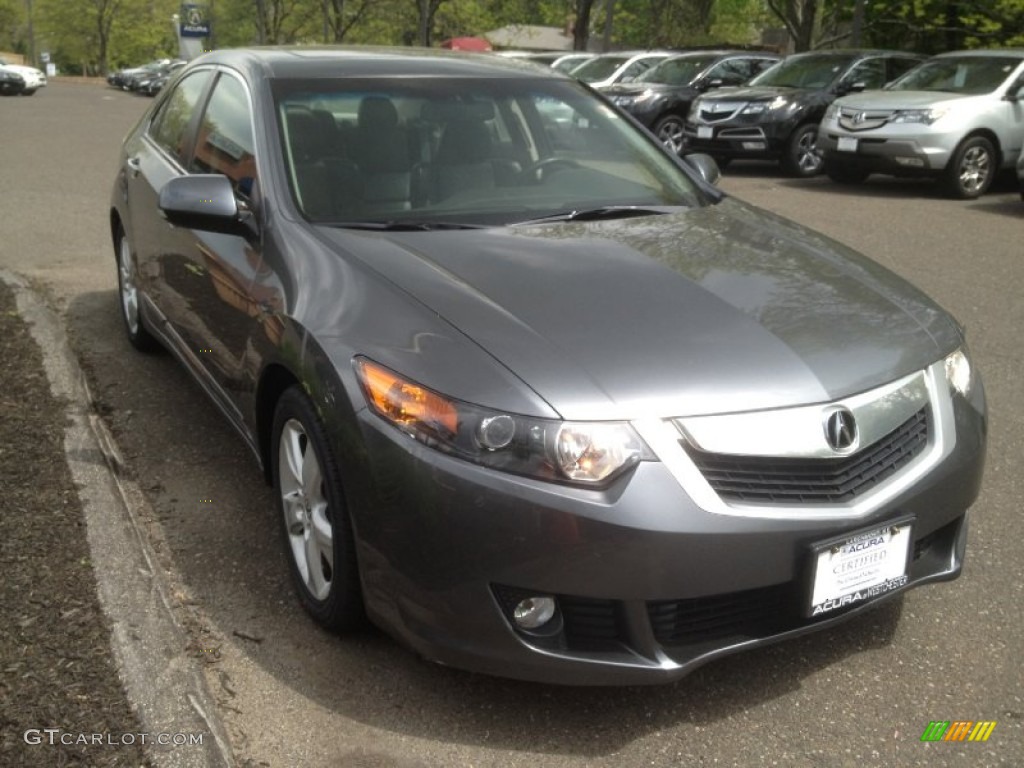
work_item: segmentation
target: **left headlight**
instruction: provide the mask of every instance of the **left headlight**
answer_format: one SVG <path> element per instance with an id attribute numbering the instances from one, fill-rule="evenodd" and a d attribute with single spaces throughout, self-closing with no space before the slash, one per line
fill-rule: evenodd
<path id="1" fill-rule="evenodd" d="M 972 367 L 965 347 L 961 347 L 946 357 L 944 363 L 945 372 L 947 380 L 954 390 L 965 397 L 970 391 L 973 379 Z"/>
<path id="2" fill-rule="evenodd" d="M 601 488 L 642 460 L 654 460 L 654 455 L 629 424 L 624 422 L 575 422 L 540 419 L 490 410 L 441 395 L 365 358 L 356 358 L 355 368 L 368 403 L 375 413 L 409 436 L 437 450 L 499 470 L 550 481 Z"/>

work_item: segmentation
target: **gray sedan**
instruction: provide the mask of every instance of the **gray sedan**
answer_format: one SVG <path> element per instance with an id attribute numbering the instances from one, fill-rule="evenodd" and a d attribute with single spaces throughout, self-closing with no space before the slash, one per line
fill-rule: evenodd
<path id="1" fill-rule="evenodd" d="M 430 660 L 491 674 L 570 684 L 650 683 L 675 679 L 717 656 L 834 625 L 912 587 L 958 577 L 964 559 L 968 512 L 981 483 L 986 434 L 986 397 L 958 324 L 929 298 L 877 264 L 822 236 L 725 196 L 714 188 L 715 166 L 708 158 L 681 159 L 571 78 L 512 61 L 412 49 L 216 51 L 190 63 L 125 140 L 111 198 L 110 221 L 126 335 L 140 351 L 164 347 L 180 360 L 237 430 L 276 490 L 288 562 L 300 601 L 318 623 L 342 632 L 368 618 Z"/>

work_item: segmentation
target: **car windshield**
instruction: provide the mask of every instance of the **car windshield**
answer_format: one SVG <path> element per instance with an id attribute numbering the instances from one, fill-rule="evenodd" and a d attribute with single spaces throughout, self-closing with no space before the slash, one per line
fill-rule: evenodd
<path id="1" fill-rule="evenodd" d="M 982 57 L 978 56 L 948 57 L 944 56 L 926 61 L 889 86 L 889 90 L 910 90 L 948 92 L 962 94 L 983 94 L 992 92 L 1008 79 L 1021 62 L 1020 58 L 1005 56 Z"/>
<path id="2" fill-rule="evenodd" d="M 594 58 L 582 64 L 572 72 L 573 76 L 585 82 L 597 82 L 608 79 L 624 64 L 632 57 L 623 55 L 603 55 Z"/>
<path id="3" fill-rule="evenodd" d="M 637 78 L 636 82 L 654 83 L 680 86 L 689 84 L 705 69 L 714 61 L 714 57 L 689 57 L 683 57 L 666 59 Z"/>
<path id="4" fill-rule="evenodd" d="M 553 68 L 562 73 L 570 73 L 587 61 L 594 57 L 587 55 L 580 56 L 564 56 L 553 64 Z"/>
<path id="5" fill-rule="evenodd" d="M 750 81 L 750 86 L 761 86 L 818 89 L 827 87 L 843 73 L 854 57 L 823 54 L 809 54 L 789 57 L 769 68 Z"/>
<path id="6" fill-rule="evenodd" d="M 710 200 L 658 143 L 574 80 L 502 77 L 466 79 L 446 78 L 272 80 L 284 157 L 297 206 L 313 222 L 397 228 L 454 225 L 491 226 L 564 215 L 575 218 L 632 214 L 628 209 L 691 207 Z"/>

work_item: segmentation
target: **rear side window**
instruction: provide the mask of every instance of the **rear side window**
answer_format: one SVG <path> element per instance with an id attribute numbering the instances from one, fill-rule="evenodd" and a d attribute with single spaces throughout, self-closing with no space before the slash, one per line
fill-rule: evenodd
<path id="1" fill-rule="evenodd" d="M 187 165 L 186 146 L 188 128 L 194 115 L 211 76 L 211 70 L 202 70 L 186 76 L 178 83 L 155 117 L 150 126 L 149 135 L 155 142 L 183 165 Z"/>
<path id="2" fill-rule="evenodd" d="M 843 77 L 843 82 L 848 85 L 860 85 L 866 89 L 879 89 L 887 82 L 885 60 L 881 58 L 870 58 L 859 62 Z"/>
<path id="3" fill-rule="evenodd" d="M 905 57 L 893 57 L 888 60 L 888 66 L 889 72 L 887 82 L 891 82 L 912 69 L 919 64 L 922 60 Z"/>

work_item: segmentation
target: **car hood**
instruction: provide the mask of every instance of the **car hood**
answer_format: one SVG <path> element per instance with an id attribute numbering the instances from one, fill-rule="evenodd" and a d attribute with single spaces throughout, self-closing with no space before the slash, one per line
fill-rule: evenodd
<path id="1" fill-rule="evenodd" d="M 875 263 L 818 234 L 728 198 L 719 204 L 675 214 L 601 222 L 544 224 L 482 230 L 375 235 L 371 247 L 360 232 L 362 256 L 371 267 L 445 319 L 520 378 L 566 419 L 628 419 L 733 412 L 823 402 L 868 389 L 927 366 L 956 347 L 960 337 L 956 324 L 926 296 Z M 322 233 L 350 253 L 353 233 L 325 229 Z M 502 403 L 480 403 L 501 409 Z"/>
<path id="2" fill-rule="evenodd" d="M 31 67 L 19 65 L 6 64 L 8 65 L 0 65 L 4 69 L 11 71 L 23 76 L 27 76 L 37 78 L 44 76 L 44 74 L 41 70 Z"/>
<path id="3" fill-rule="evenodd" d="M 964 95 L 947 92 L 903 90 L 873 90 L 843 97 L 840 103 L 844 106 L 862 109 L 897 109 L 930 108 L 956 102 L 965 102 L 969 100 L 981 100 L 992 99 L 991 95 Z"/>
<path id="4" fill-rule="evenodd" d="M 716 100 L 723 101 L 770 101 L 780 96 L 784 97 L 791 101 L 797 100 L 811 94 L 818 93 L 821 89 L 787 88 L 764 86 L 741 86 L 716 89 L 713 94 L 702 96 L 702 101 Z"/>
<path id="5" fill-rule="evenodd" d="M 619 84 L 607 87 L 603 92 L 609 96 L 634 96 L 649 91 L 656 93 L 664 93 L 674 91 L 694 91 L 694 89 L 687 86 L 679 86 L 660 83 L 630 83 L 628 84 Z"/>

